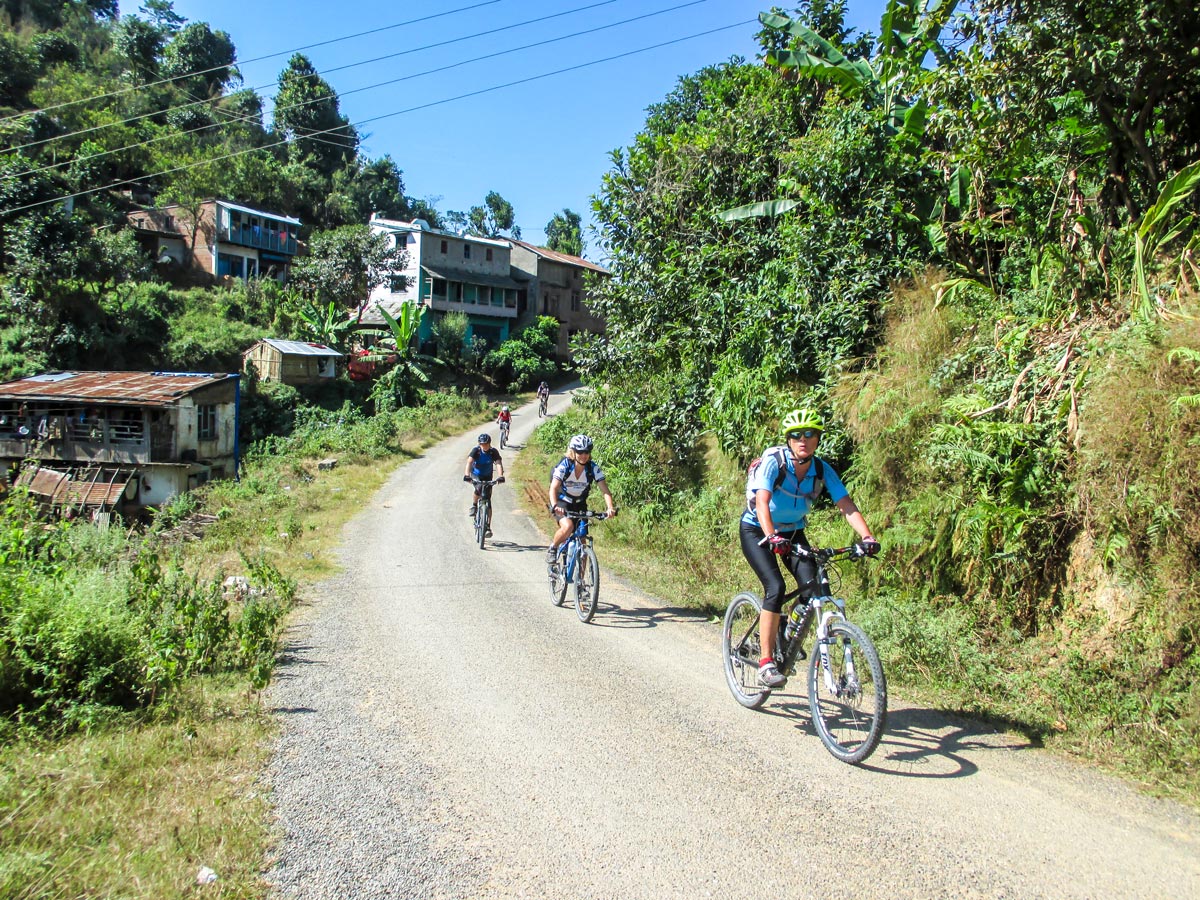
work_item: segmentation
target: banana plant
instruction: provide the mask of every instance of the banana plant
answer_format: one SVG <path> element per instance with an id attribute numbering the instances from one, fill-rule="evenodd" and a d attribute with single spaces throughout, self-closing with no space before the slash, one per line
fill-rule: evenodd
<path id="1" fill-rule="evenodd" d="M 394 316 L 380 304 L 377 309 L 388 328 L 386 332 L 381 329 L 368 332 L 384 338 L 362 359 L 368 362 L 390 364 L 390 368 L 375 382 L 371 395 L 378 403 L 405 402 L 412 397 L 417 383 L 427 383 L 430 377 L 423 366 L 439 361 L 417 351 L 417 340 L 421 323 L 427 310 L 408 300 L 400 305 L 398 315 Z"/>
<path id="2" fill-rule="evenodd" d="M 903 90 L 906 77 L 920 70 L 927 56 L 932 53 L 940 66 L 949 62 L 949 56 L 938 40 L 955 7 L 958 0 L 925 0 L 924 8 L 918 11 L 917 0 L 889 0 L 881 21 L 881 34 L 872 60 L 849 59 L 832 43 L 804 24 L 780 13 L 761 13 L 759 19 L 766 27 L 784 32 L 793 38 L 794 47 L 769 53 L 766 58 L 767 63 L 828 83 L 849 99 L 857 99 L 882 111 L 886 127 L 897 140 L 919 145 L 925 136 L 928 107 L 923 98 L 910 99 Z M 802 201 L 790 198 L 781 198 L 744 205 L 719 212 L 718 217 L 725 221 L 778 216 L 796 207 Z"/>
<path id="3" fill-rule="evenodd" d="M 1145 213 L 1135 234 L 1135 279 L 1138 297 L 1136 313 L 1141 319 L 1148 320 L 1164 312 L 1150 286 L 1148 272 L 1159 249 L 1194 229 L 1196 216 L 1189 213 L 1171 224 L 1173 213 L 1188 200 L 1200 185 L 1200 160 L 1186 167 L 1165 182 L 1155 203 Z M 1179 269 L 1179 281 L 1183 281 L 1191 267 L 1193 275 L 1200 275 L 1196 270 L 1195 255 L 1200 245 L 1200 233 L 1194 233 L 1180 256 Z M 1178 296 L 1180 286 L 1177 282 L 1174 293 Z"/>
<path id="4" fill-rule="evenodd" d="M 325 306 L 311 301 L 297 311 L 300 322 L 297 328 L 305 339 L 321 343 L 339 352 L 345 353 L 348 341 L 356 326 L 356 320 L 352 317 L 334 301 L 330 300 Z"/>

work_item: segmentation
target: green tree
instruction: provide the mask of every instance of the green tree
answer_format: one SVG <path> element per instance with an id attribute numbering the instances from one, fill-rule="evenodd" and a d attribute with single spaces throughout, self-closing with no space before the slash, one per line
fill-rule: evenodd
<path id="1" fill-rule="evenodd" d="M 547 225 L 545 230 L 548 249 L 575 256 L 582 257 L 584 248 L 580 215 L 565 207 L 561 213 L 556 213 Z"/>
<path id="2" fill-rule="evenodd" d="M 154 25 L 163 35 L 170 36 L 178 32 L 187 20 L 175 11 L 173 0 L 146 0 L 139 9 L 145 19 Z"/>
<path id="3" fill-rule="evenodd" d="M 298 53 L 292 56 L 279 78 L 279 88 L 274 99 L 274 128 L 279 136 L 289 141 L 289 152 L 293 160 L 306 159 L 318 171 L 328 177 L 354 159 L 357 152 L 358 134 L 340 112 L 338 96 L 331 86 L 322 78 L 307 57 Z"/>
<path id="4" fill-rule="evenodd" d="M 159 57 L 165 45 L 164 33 L 153 24 L 135 16 L 124 16 L 112 30 L 112 49 L 125 64 L 127 70 L 139 81 L 146 81 L 157 78 Z"/>
<path id="5" fill-rule="evenodd" d="M 174 35 L 163 51 L 160 72 L 164 77 L 172 79 L 197 100 L 218 96 L 226 86 L 241 78 L 235 67 L 236 51 L 230 35 L 223 31 L 213 32 L 207 23 L 192 23 L 183 28 Z"/>
<path id="6" fill-rule="evenodd" d="M 309 243 L 309 254 L 296 260 L 292 273 L 293 283 L 310 299 L 321 304 L 334 302 L 340 309 L 361 314 L 373 289 L 392 281 L 395 272 L 401 271 L 407 266 L 407 252 L 393 246 L 389 236 L 371 233 L 367 225 L 353 225 L 313 234 Z"/>

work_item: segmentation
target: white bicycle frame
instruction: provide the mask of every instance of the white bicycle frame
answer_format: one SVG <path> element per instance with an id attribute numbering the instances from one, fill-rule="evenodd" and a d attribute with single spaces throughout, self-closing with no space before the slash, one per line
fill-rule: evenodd
<path id="1" fill-rule="evenodd" d="M 845 601 L 841 598 L 822 596 L 811 600 L 817 620 L 817 640 L 820 664 L 826 686 L 831 694 L 840 697 L 843 689 L 834 683 L 833 674 L 830 666 L 828 649 L 830 624 L 835 621 L 847 621 L 845 614 Z M 850 687 L 857 688 L 858 683 L 852 656 L 851 647 L 848 642 L 843 647 L 845 669 Z M 831 601 L 836 609 L 824 610 L 823 606 Z"/>

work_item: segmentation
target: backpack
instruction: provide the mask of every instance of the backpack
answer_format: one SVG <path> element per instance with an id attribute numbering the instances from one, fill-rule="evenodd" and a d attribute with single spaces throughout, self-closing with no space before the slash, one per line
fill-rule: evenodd
<path id="1" fill-rule="evenodd" d="M 787 463 L 788 450 L 786 446 L 782 445 L 768 448 L 761 456 L 751 461 L 748 467 L 746 485 L 746 505 L 749 512 L 755 512 L 755 494 L 754 485 L 758 468 L 766 457 L 773 457 L 778 461 L 779 470 L 771 489 L 773 494 L 778 490 L 788 472 Z M 821 458 L 813 456 L 813 487 L 811 491 L 802 495 L 814 503 L 824 489 L 824 467 Z"/>
<path id="2" fill-rule="evenodd" d="M 595 480 L 594 468 L 595 464 L 593 460 L 589 459 L 585 466 L 586 486 L 583 493 L 577 500 L 585 500 L 590 492 L 591 486 Z M 564 456 L 554 467 L 551 474 L 551 480 L 553 480 L 554 474 L 565 462 L 568 467 L 568 473 L 573 470 L 574 464 L 569 458 Z"/>

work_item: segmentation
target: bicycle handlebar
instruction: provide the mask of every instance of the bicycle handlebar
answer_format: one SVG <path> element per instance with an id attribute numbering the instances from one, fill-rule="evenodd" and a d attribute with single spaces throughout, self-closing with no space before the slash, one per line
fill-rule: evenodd
<path id="1" fill-rule="evenodd" d="M 488 481 L 482 480 L 474 477 L 468 476 L 468 480 L 473 484 L 483 486 L 489 486 L 502 483 L 506 480 L 504 476 Z"/>
<path id="2" fill-rule="evenodd" d="M 588 519 L 603 520 L 609 518 L 609 513 L 605 512 L 591 511 L 580 512 L 566 511 L 564 509 L 563 516 L 565 517 L 578 520 L 583 519 Z M 552 505 L 548 505 L 547 510 L 553 514 L 556 507 Z"/>

